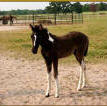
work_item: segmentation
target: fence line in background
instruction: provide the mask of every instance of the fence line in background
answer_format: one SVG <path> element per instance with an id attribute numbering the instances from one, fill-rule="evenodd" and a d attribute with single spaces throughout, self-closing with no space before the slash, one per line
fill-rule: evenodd
<path id="1" fill-rule="evenodd" d="M 12 25 L 26 25 L 31 23 L 34 24 L 40 24 L 38 23 L 47 24 L 74 24 L 83 23 L 83 19 L 85 21 L 91 21 L 91 19 L 100 19 L 102 17 L 107 17 L 107 14 L 75 14 L 77 13 L 69 14 L 58 14 L 57 13 L 56 18 L 54 14 L 34 14 L 34 13 L 31 15 L 12 15 L 14 16 L 18 19 L 14 20 L 14 24 Z M 2 25 L 2 20 L 0 20 L 0 25 Z M 7 25 L 11 24 L 10 23 L 9 20 Z M 1 15 L 0 17 L 2 17 Z"/>

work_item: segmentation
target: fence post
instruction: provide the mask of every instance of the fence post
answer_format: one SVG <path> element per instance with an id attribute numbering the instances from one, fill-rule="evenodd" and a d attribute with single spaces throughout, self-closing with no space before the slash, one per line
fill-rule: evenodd
<path id="1" fill-rule="evenodd" d="M 54 14 L 55 16 L 54 15 L 55 22 L 55 26 L 56 24 L 56 13 Z"/>
<path id="2" fill-rule="evenodd" d="M 81 14 L 82 16 L 82 25 L 83 23 L 83 13 Z"/>
<path id="3" fill-rule="evenodd" d="M 27 16 L 25 16 L 25 26 L 26 24 Z"/>
<path id="4" fill-rule="evenodd" d="M 33 20 L 32 19 L 33 22 L 33 26 L 34 24 L 34 11 L 32 16 Z"/>
<path id="5" fill-rule="evenodd" d="M 72 25 L 73 23 L 73 10 L 72 12 Z"/>

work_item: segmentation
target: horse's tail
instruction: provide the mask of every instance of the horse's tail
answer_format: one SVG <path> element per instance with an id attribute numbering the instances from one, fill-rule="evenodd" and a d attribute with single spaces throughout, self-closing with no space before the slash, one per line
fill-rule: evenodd
<path id="1" fill-rule="evenodd" d="M 87 44 L 84 54 L 84 56 L 87 56 L 88 48 L 89 42 L 88 40 Z"/>
<path id="2" fill-rule="evenodd" d="M 88 48 L 89 47 L 87 47 L 84 53 L 84 56 L 87 56 Z"/>

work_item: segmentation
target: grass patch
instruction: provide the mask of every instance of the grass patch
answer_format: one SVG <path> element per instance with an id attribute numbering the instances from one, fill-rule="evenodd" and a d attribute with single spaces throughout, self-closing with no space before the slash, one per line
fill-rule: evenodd
<path id="1" fill-rule="evenodd" d="M 23 39 L 15 39 L 13 40 L 13 39 L 8 41 L 18 43 L 25 42 L 25 40 Z"/>
<path id="2" fill-rule="evenodd" d="M 32 47 L 31 44 L 23 44 L 21 45 L 23 49 L 24 47 L 26 49 L 27 48 L 31 48 Z"/>

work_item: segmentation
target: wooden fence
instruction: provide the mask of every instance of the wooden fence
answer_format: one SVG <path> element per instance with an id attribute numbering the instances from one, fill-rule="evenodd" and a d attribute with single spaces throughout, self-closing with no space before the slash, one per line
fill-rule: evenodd
<path id="1" fill-rule="evenodd" d="M 77 13 L 69 14 L 56 14 L 58 15 L 50 14 L 34 14 L 34 13 L 31 15 L 12 15 L 16 17 L 16 18 L 15 20 L 14 18 L 13 25 L 26 25 L 31 23 L 34 24 L 40 24 L 38 23 L 47 24 L 70 24 L 79 23 L 83 23 L 83 15 L 81 14 L 75 14 Z M 0 20 L 0 24 L 1 26 L 3 22 L 1 21 L 3 20 Z M 10 23 L 10 20 L 9 19 L 7 25 L 11 24 Z M 0 17 L 2 17 L 1 15 Z"/>

